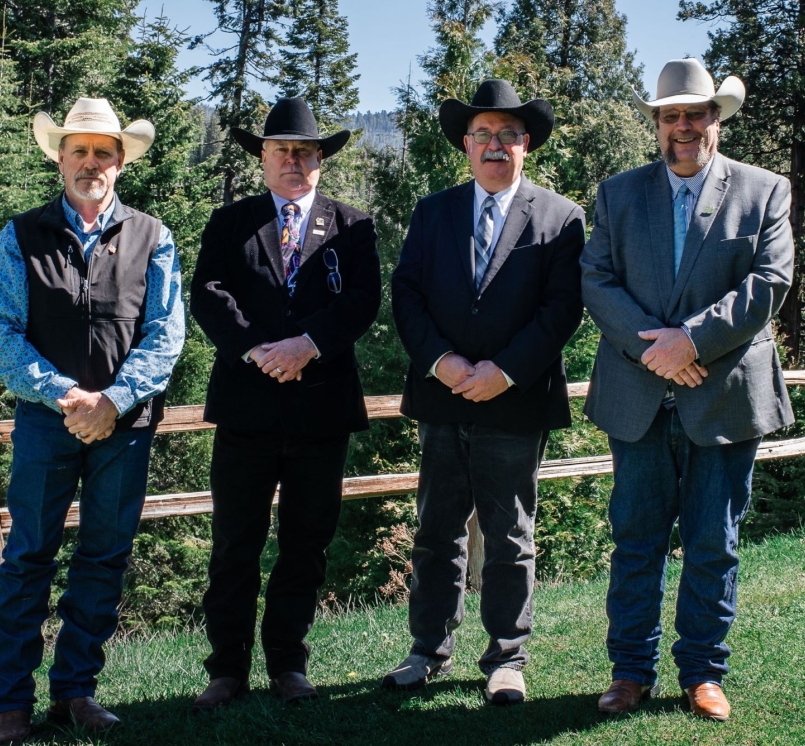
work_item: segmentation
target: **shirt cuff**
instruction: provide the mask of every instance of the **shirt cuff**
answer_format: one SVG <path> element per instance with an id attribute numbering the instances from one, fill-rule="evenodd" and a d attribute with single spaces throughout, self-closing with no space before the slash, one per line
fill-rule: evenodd
<path id="1" fill-rule="evenodd" d="M 244 362 L 249 363 L 253 362 L 250 356 L 254 349 L 255 349 L 261 345 L 256 345 L 241 356 Z"/>
<path id="2" fill-rule="evenodd" d="M 501 369 L 501 372 L 503 375 L 508 384 L 508 387 L 511 387 L 515 385 L 515 382 L 510 378 L 506 372 Z"/>
<path id="3" fill-rule="evenodd" d="M 683 323 L 680 327 L 687 336 L 691 343 L 693 347 L 695 356 L 693 360 L 698 360 L 699 356 L 698 351 L 694 342 L 692 338 L 691 333 L 687 326 Z"/>
<path id="4" fill-rule="evenodd" d="M 118 417 L 124 414 L 133 407 L 137 403 L 130 390 L 126 387 L 122 385 L 114 385 L 100 392 L 109 399 L 118 411 Z"/>
<path id="5" fill-rule="evenodd" d="M 431 367 L 425 377 L 436 377 L 436 368 L 439 362 L 447 355 L 452 353 L 452 351 L 448 351 L 437 358 L 437 359 Z"/>
<path id="6" fill-rule="evenodd" d="M 308 333 L 304 333 L 303 336 L 309 340 L 313 346 L 316 352 L 316 356 L 312 359 L 319 359 L 321 355 L 319 348 L 317 346 Z"/>

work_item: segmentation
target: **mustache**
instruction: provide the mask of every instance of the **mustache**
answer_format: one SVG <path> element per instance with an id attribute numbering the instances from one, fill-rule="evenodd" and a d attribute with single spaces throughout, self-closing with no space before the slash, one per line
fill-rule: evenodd
<path id="1" fill-rule="evenodd" d="M 510 156 L 504 151 L 493 151 L 487 150 L 482 154 L 481 159 L 481 163 L 488 161 L 504 161 L 508 162 L 510 160 Z"/>
<path id="2" fill-rule="evenodd" d="M 94 169 L 85 169 L 77 174 L 74 178 L 75 183 L 76 182 L 84 178 L 91 178 L 99 180 L 104 183 L 107 181 L 106 176 L 99 171 Z"/>

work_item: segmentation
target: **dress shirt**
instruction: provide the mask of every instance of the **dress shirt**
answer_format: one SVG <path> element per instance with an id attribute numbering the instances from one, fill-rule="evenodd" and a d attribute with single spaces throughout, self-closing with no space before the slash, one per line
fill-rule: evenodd
<path id="1" fill-rule="evenodd" d="M 164 391 L 184 341 L 184 311 L 181 294 L 181 278 L 178 257 L 170 230 L 162 225 L 157 248 L 149 263 L 146 275 L 145 309 L 141 341 L 130 352 L 111 386 L 103 391 L 122 416 L 137 404 Z M 26 337 L 28 317 L 28 287 L 25 261 L 17 240 L 14 224 L 10 220 L 0 233 L 0 379 L 13 394 L 25 400 L 44 404 L 57 411 L 61 411 L 56 402 L 78 383 L 62 374 L 30 344 Z M 63 197 L 64 216 L 84 247 L 87 258 L 108 222 L 115 206 L 115 198 L 109 208 L 101 214 L 89 233 L 85 232 L 83 220 Z"/>
<path id="2" fill-rule="evenodd" d="M 685 196 L 686 216 L 686 228 L 689 228 L 690 222 L 695 206 L 703 187 L 704 182 L 712 164 L 713 158 L 710 158 L 705 166 L 698 172 L 694 176 L 685 178 L 677 175 L 666 165 L 666 171 L 668 176 L 671 189 L 671 203 L 673 209 L 673 203 L 680 188 L 685 184 L 689 191 Z M 695 359 L 698 359 L 698 352 L 689 330 L 683 322 L 680 328 L 684 331 L 691 343 L 694 349 Z"/>
<path id="3" fill-rule="evenodd" d="M 303 247 L 310 214 L 317 190 L 315 188 L 303 196 L 293 200 L 289 200 L 279 196 L 271 191 L 271 193 L 276 209 L 278 217 L 278 231 L 281 239 L 283 223 L 282 216 L 282 208 L 286 205 L 292 202 L 299 207 L 301 217 L 299 246 Z M 316 352 L 315 359 L 320 358 L 320 352 L 318 347 L 308 333 L 304 333 L 303 336 L 309 340 L 313 346 Z M 252 362 L 250 356 L 254 349 L 261 345 L 257 345 L 242 355 L 243 360 L 248 363 Z"/>
<path id="4" fill-rule="evenodd" d="M 492 196 L 496 203 L 492 209 L 493 232 L 488 253 L 490 260 L 501 233 L 513 199 L 520 185 L 520 176 L 515 183 L 506 189 L 491 195 L 475 181 L 475 194 L 473 214 L 473 226 L 477 225 L 482 209 L 483 204 L 487 197 Z M 440 361 L 448 352 L 440 356 L 429 370 L 428 377 L 435 376 L 436 367 Z M 515 383 L 502 369 L 501 372 L 510 388 Z"/>

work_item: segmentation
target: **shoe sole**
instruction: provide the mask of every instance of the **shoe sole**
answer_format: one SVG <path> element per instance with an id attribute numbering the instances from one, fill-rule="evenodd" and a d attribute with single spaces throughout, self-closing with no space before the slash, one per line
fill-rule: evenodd
<path id="1" fill-rule="evenodd" d="M 452 675 L 454 667 L 452 660 L 448 659 L 437 666 L 424 678 L 408 684 L 398 684 L 392 673 L 385 675 L 381 682 L 381 688 L 393 691 L 414 691 L 420 689 L 429 681 L 438 677 L 446 677 Z"/>
<path id="2" fill-rule="evenodd" d="M 659 683 L 653 687 L 643 692 L 638 703 L 632 708 L 621 710 L 609 710 L 598 708 L 599 713 L 610 715 L 616 715 L 629 714 L 635 712 L 639 709 L 641 702 L 657 696 L 660 690 Z"/>
<path id="3" fill-rule="evenodd" d="M 247 685 L 240 685 L 233 696 L 229 699 L 213 705 L 197 704 L 194 702 L 190 707 L 191 713 L 198 714 L 208 712 L 212 712 L 216 710 L 229 705 L 237 699 L 244 696 L 250 692 L 250 687 Z"/>
<path id="4" fill-rule="evenodd" d="M 485 693 L 486 700 L 492 704 L 502 706 L 520 704 L 524 702 L 525 695 L 521 692 L 511 689 L 498 690 L 494 695 L 490 695 L 487 690 Z"/>
<path id="5" fill-rule="evenodd" d="M 48 712 L 45 718 L 47 722 L 60 727 L 75 727 L 95 734 L 105 733 L 122 728 L 123 724 L 119 719 L 107 726 L 101 727 L 94 727 L 82 724 L 73 718 L 72 715 L 65 715 Z"/>

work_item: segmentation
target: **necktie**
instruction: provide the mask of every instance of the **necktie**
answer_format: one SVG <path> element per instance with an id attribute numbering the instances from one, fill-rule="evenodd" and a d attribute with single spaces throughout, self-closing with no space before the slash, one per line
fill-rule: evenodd
<path id="1" fill-rule="evenodd" d="M 286 279 L 286 284 L 289 296 L 293 296 L 300 262 L 301 253 L 300 238 L 301 212 L 299 206 L 291 202 L 283 206 L 281 210 L 283 221 L 281 240 L 281 250 Z"/>
<path id="2" fill-rule="evenodd" d="M 490 249 L 494 226 L 492 215 L 492 209 L 495 205 L 495 201 L 493 197 L 487 196 L 482 205 L 481 211 L 474 235 L 475 241 L 475 281 L 476 289 L 480 289 L 483 278 L 488 265 L 490 254 Z"/>
<path id="3" fill-rule="evenodd" d="M 687 217 L 686 196 L 690 191 L 684 183 L 678 191 L 673 204 L 674 230 L 674 270 L 675 278 L 678 273 L 684 248 L 687 230 Z"/>

